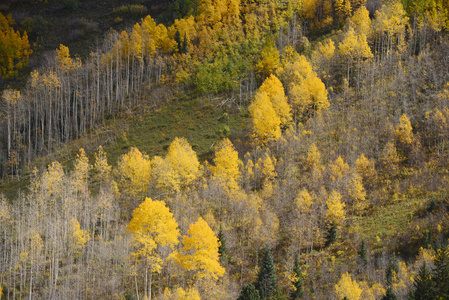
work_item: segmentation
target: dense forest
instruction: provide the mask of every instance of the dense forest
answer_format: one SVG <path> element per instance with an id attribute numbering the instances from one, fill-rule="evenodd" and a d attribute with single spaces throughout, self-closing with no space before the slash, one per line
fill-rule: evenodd
<path id="1" fill-rule="evenodd" d="M 0 6 L 0 299 L 417 299 L 449 299 L 449 2 L 442 0 L 225 0 L 115 1 L 50 0 L 42 1 L 9 0 Z M 70 33 L 59 39 L 50 32 L 60 26 L 70 26 Z M 74 16 L 87 15 L 95 7 L 105 15 L 94 20 Z M 49 12 L 70 18 L 66 21 L 42 18 Z"/>

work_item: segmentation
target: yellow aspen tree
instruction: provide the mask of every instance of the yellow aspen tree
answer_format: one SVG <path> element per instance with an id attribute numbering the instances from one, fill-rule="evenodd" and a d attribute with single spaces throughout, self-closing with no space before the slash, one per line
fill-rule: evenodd
<path id="1" fill-rule="evenodd" d="M 359 285 L 362 291 L 360 298 L 366 300 L 373 300 L 380 299 L 385 295 L 386 291 L 386 290 L 381 284 L 377 283 L 375 283 L 370 287 L 366 281 L 362 281 Z"/>
<path id="2" fill-rule="evenodd" d="M 56 50 L 56 60 L 58 69 L 65 72 L 81 67 L 81 61 L 78 57 L 76 60 L 72 60 L 71 56 L 70 58 L 69 48 L 61 44 L 60 43 L 60 47 Z"/>
<path id="3" fill-rule="evenodd" d="M 346 218 L 345 205 L 346 204 L 341 202 L 341 196 L 338 192 L 333 190 L 326 201 L 326 204 L 328 209 L 326 214 L 325 219 L 328 224 L 333 224 L 340 227 Z"/>
<path id="4" fill-rule="evenodd" d="M 257 64 L 256 63 L 256 68 L 261 77 L 264 78 L 275 72 L 278 67 L 279 69 L 280 63 L 280 56 L 279 52 L 274 44 L 275 43 L 270 43 L 264 47 L 261 51 L 261 56 Z"/>
<path id="5" fill-rule="evenodd" d="M 342 299 L 344 298 L 350 300 L 359 300 L 362 293 L 362 291 L 359 285 L 356 280 L 352 280 L 351 276 L 347 272 L 343 274 L 342 274 L 340 279 L 338 283 L 334 286 L 334 290 L 338 299 Z"/>
<path id="6" fill-rule="evenodd" d="M 106 155 L 101 145 L 100 145 L 97 152 L 95 154 L 95 162 L 93 168 L 95 172 L 94 179 L 100 182 L 100 186 L 104 185 L 109 183 L 111 179 L 111 172 L 112 168 L 108 163 Z"/>
<path id="7" fill-rule="evenodd" d="M 365 199 L 366 197 L 366 192 L 364 187 L 362 183 L 362 179 L 360 175 L 356 172 L 351 174 L 349 179 L 348 182 L 347 188 L 349 196 L 350 197 L 353 204 L 353 213 L 355 208 L 359 209 L 363 208 Z"/>
<path id="8" fill-rule="evenodd" d="M 307 152 L 307 158 L 306 156 L 305 164 L 308 169 L 320 168 L 321 166 L 321 155 L 316 145 L 316 144 L 313 143 L 309 148 Z"/>
<path id="9" fill-rule="evenodd" d="M 70 221 L 69 225 L 68 234 L 68 243 L 69 249 L 71 249 L 75 254 L 79 254 L 85 246 L 85 245 L 90 239 L 90 237 L 88 233 L 84 230 L 80 228 L 80 224 L 76 218 L 72 218 Z"/>
<path id="10" fill-rule="evenodd" d="M 150 198 L 146 198 L 133 212 L 131 221 L 127 227 L 132 236 L 131 242 L 134 247 L 134 251 L 130 253 L 135 263 L 142 263 L 145 269 L 145 296 L 151 299 L 151 293 L 152 277 L 153 273 L 160 273 L 166 257 L 163 254 L 168 252 L 162 250 L 167 248 L 173 250 L 175 246 L 179 243 L 179 234 L 178 225 L 168 208 L 163 201 L 154 201 Z"/>
<path id="11" fill-rule="evenodd" d="M 121 156 L 118 162 L 115 172 L 118 182 L 117 182 L 120 189 L 131 196 L 135 196 L 140 195 L 141 197 L 145 194 L 149 187 L 151 177 L 151 162 L 148 156 L 141 153 L 136 147 L 132 147 L 128 153 Z"/>
<path id="12" fill-rule="evenodd" d="M 26 31 L 21 35 L 19 31 L 15 31 L 11 26 L 14 25 L 14 21 L 11 15 L 5 17 L 1 12 L 0 14 L 0 78 L 12 78 L 18 76 L 18 71 L 28 64 L 29 57 L 32 52 Z"/>
<path id="13" fill-rule="evenodd" d="M 78 192 L 86 194 L 88 189 L 87 182 L 88 184 L 89 173 L 92 168 L 87 157 L 85 152 L 83 148 L 81 148 L 75 159 L 74 168 L 72 175 L 73 180 L 72 180 L 75 190 Z"/>
<path id="14" fill-rule="evenodd" d="M 382 152 L 380 160 L 384 170 L 385 174 L 387 177 L 394 176 L 397 174 L 400 159 L 397 153 L 397 150 L 393 142 L 388 142 L 385 146 Z"/>
<path id="15" fill-rule="evenodd" d="M 334 3 L 334 8 L 338 17 L 339 22 L 343 23 L 344 22 L 346 18 L 350 16 L 352 12 L 351 2 L 348 0 L 335 0 Z"/>
<path id="16" fill-rule="evenodd" d="M 342 42 L 339 44 L 338 49 L 339 53 L 346 63 L 347 67 L 347 74 L 346 78 L 349 85 L 350 79 L 350 73 L 351 69 L 354 65 L 360 63 L 362 60 L 374 57 L 367 42 L 367 36 L 363 33 L 356 33 L 352 27 L 349 27 L 348 31 L 345 34 Z"/>
<path id="17" fill-rule="evenodd" d="M 188 271 L 192 271 L 194 280 L 208 279 L 215 280 L 224 275 L 225 269 L 220 265 L 218 249 L 220 245 L 218 239 L 205 221 L 200 217 L 196 223 L 190 225 L 187 234 L 183 236 L 182 243 L 182 253 L 177 253 L 175 256 L 175 260 L 180 266 L 182 268 Z"/>
<path id="18" fill-rule="evenodd" d="M 214 164 L 211 168 L 212 173 L 214 178 L 221 182 L 227 187 L 229 191 L 233 191 L 239 189 L 240 167 L 242 164 L 238 156 L 238 152 L 234 148 L 233 144 L 229 139 L 225 138 L 219 144 L 215 153 Z"/>
<path id="19" fill-rule="evenodd" d="M 311 60 L 315 68 L 319 74 L 320 78 L 323 78 L 324 82 L 328 81 L 331 75 L 331 67 L 332 63 L 335 53 L 335 42 L 331 39 L 326 39 L 322 44 L 320 41 L 317 45 L 316 50 L 313 51 Z"/>
<path id="20" fill-rule="evenodd" d="M 305 57 L 301 55 L 299 58 L 287 64 L 284 71 L 285 82 L 289 82 L 288 95 L 294 111 L 297 117 L 301 117 L 305 115 L 310 115 L 314 112 L 319 112 L 328 108 L 329 107 L 328 94 L 325 85 L 313 70 L 312 67 Z"/>
<path id="21" fill-rule="evenodd" d="M 167 187 L 177 191 L 179 191 L 192 183 L 200 174 L 200 164 L 195 152 L 185 138 L 175 138 L 168 148 L 168 152 L 165 158 L 157 157 L 153 157 L 153 172 L 159 187 Z"/>
<path id="22" fill-rule="evenodd" d="M 396 141 L 400 144 L 406 145 L 410 145 L 412 144 L 414 140 L 413 129 L 410 121 L 406 114 L 405 113 L 399 118 L 399 123 L 396 127 L 394 133 Z"/>
<path id="23" fill-rule="evenodd" d="M 377 173 L 375 169 L 374 162 L 370 160 L 362 153 L 357 159 L 355 163 L 355 167 L 357 172 L 362 178 L 364 184 L 368 186 L 374 185 L 377 180 Z"/>
<path id="24" fill-rule="evenodd" d="M 349 19 L 348 23 L 350 27 L 351 27 L 355 30 L 357 34 L 363 34 L 369 39 L 371 35 L 371 20 L 369 16 L 369 12 L 364 5 L 362 5 L 355 11 L 353 16 Z"/>
<path id="25" fill-rule="evenodd" d="M 254 140 L 260 144 L 265 145 L 269 142 L 274 140 L 278 140 L 281 136 L 281 131 L 280 127 L 281 121 L 279 117 L 274 109 L 269 97 L 265 92 L 261 93 L 257 92 L 251 104 L 248 108 L 252 124 L 252 131 Z"/>
<path id="26" fill-rule="evenodd" d="M 348 164 L 345 162 L 341 156 L 339 156 L 334 162 L 330 164 L 329 169 L 330 179 L 331 177 L 332 182 L 334 182 L 346 175 L 347 175 L 350 169 Z"/>
<path id="27" fill-rule="evenodd" d="M 189 288 L 185 290 L 181 287 L 180 287 L 176 289 L 175 293 L 171 292 L 167 287 L 163 294 L 161 300 L 201 300 L 200 294 L 199 294 L 198 290 L 194 287 Z"/>
<path id="28" fill-rule="evenodd" d="M 267 94 L 271 101 L 273 107 L 277 115 L 281 119 L 281 124 L 280 124 L 282 128 L 286 128 L 290 123 L 292 119 L 291 112 L 291 108 L 287 101 L 282 83 L 274 74 L 271 74 L 263 83 L 259 88 L 259 92 Z"/>

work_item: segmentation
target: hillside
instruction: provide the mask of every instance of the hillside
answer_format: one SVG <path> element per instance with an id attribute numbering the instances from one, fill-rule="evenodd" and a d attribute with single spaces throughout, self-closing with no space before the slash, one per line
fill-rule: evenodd
<path id="1" fill-rule="evenodd" d="M 0 209 L 0 298 L 99 299 L 433 299 L 449 297 L 448 141 L 449 137 L 449 8 L 446 1 L 342 0 L 287 1 L 181 0 L 166 4 L 146 0 L 135 3 L 70 0 L 48 2 L 9 1 L 0 8 L 12 16 L 0 18 L 2 49 L 14 64 L 0 65 L 2 78 L 0 134 L 1 190 Z M 50 15 L 43 27 L 37 27 L 39 16 Z"/>

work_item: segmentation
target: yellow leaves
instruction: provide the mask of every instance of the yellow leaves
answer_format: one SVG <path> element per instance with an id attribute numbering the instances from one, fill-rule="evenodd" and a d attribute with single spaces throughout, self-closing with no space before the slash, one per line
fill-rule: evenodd
<path id="1" fill-rule="evenodd" d="M 281 123 L 281 127 L 286 127 L 292 121 L 291 110 L 290 106 L 287 101 L 282 83 L 280 81 L 275 75 L 271 74 L 263 83 L 259 88 L 259 93 L 266 93 L 270 99 L 273 107 L 277 115 L 280 119 Z"/>
<path id="2" fill-rule="evenodd" d="M 314 169 L 322 167 L 321 166 L 321 155 L 316 145 L 314 144 L 312 144 L 309 148 L 307 152 L 306 163 L 306 167 L 310 169 Z"/>
<path id="3" fill-rule="evenodd" d="M 326 221 L 330 224 L 341 225 L 344 221 L 346 217 L 345 214 L 345 203 L 341 203 L 341 194 L 336 191 L 332 191 L 327 200 L 326 203 L 328 209 L 325 217 Z"/>
<path id="4" fill-rule="evenodd" d="M 32 52 L 28 39 L 27 33 L 25 31 L 21 37 L 20 31 L 15 31 L 10 25 L 15 24 L 10 14 L 6 17 L 0 13 L 0 77 L 7 78 L 12 78 L 18 76 L 18 70 L 27 65 L 29 56 Z"/>
<path id="5" fill-rule="evenodd" d="M 168 152 L 165 158 L 157 157 L 153 157 L 153 172 L 159 187 L 168 187 L 176 191 L 189 185 L 198 177 L 200 172 L 199 168 L 200 164 L 196 154 L 188 142 L 185 138 L 175 138 L 168 148 Z"/>
<path id="6" fill-rule="evenodd" d="M 348 31 L 345 34 L 343 41 L 339 44 L 338 48 L 341 55 L 347 58 L 347 60 L 352 60 L 359 61 L 359 60 L 373 57 L 371 50 L 367 42 L 367 38 L 365 34 L 361 32 L 362 33 L 356 33 L 352 27 L 349 27 Z"/>
<path id="7" fill-rule="evenodd" d="M 87 191 L 87 180 L 89 176 L 89 172 L 92 168 L 92 167 L 89 163 L 88 159 L 85 152 L 83 148 L 81 148 L 78 153 L 75 160 L 74 166 L 74 170 L 72 176 L 73 180 L 72 182 L 75 188 L 75 190 L 81 192 L 86 193 Z"/>
<path id="8" fill-rule="evenodd" d="M 66 72 L 81 67 L 81 61 L 78 57 L 76 60 L 72 60 L 69 53 L 69 48 L 61 44 L 60 45 L 59 49 L 56 49 L 56 60 L 58 69 L 59 69 Z"/>
<path id="9" fill-rule="evenodd" d="M 369 12 L 368 11 L 364 5 L 361 5 L 360 7 L 349 20 L 349 26 L 353 28 L 354 28 L 358 35 L 359 34 L 363 34 L 367 37 L 369 37 L 371 33 L 371 20 L 369 16 Z"/>
<path id="10" fill-rule="evenodd" d="M 200 217 L 196 223 L 190 225 L 187 233 L 182 240 L 183 248 L 182 246 L 183 253 L 178 253 L 175 257 L 176 262 L 184 269 L 195 272 L 195 278 L 198 279 L 208 278 L 215 280 L 224 275 L 225 269 L 219 265 L 219 256 L 218 251 L 219 243 L 218 239 L 205 221 Z"/>
<path id="11" fill-rule="evenodd" d="M 349 300 L 359 300 L 361 295 L 362 291 L 359 285 L 356 280 L 352 280 L 351 276 L 346 272 L 347 273 L 342 274 L 340 279 L 338 283 L 334 286 L 334 290 L 337 296 L 337 299 L 341 299 L 346 298 Z"/>
<path id="12" fill-rule="evenodd" d="M 234 147 L 229 139 L 225 138 L 219 144 L 215 153 L 215 158 L 214 160 L 215 166 L 211 167 L 211 170 L 214 178 L 224 183 L 227 188 L 231 191 L 235 190 L 239 188 L 238 182 L 240 178 L 240 166 L 242 163 L 238 157 L 238 152 L 234 148 Z"/>
<path id="13" fill-rule="evenodd" d="M 256 68 L 263 78 L 268 76 L 274 72 L 280 65 L 280 56 L 279 52 L 275 46 L 274 43 L 270 43 L 270 44 L 265 46 L 262 50 L 261 53 L 261 57 L 258 63 L 257 62 Z"/>
<path id="14" fill-rule="evenodd" d="M 411 145 L 412 144 L 414 140 L 413 129 L 411 125 L 410 121 L 406 114 L 403 114 L 400 118 L 399 123 L 396 127 L 394 133 L 397 142 L 407 145 Z"/>
<path id="15" fill-rule="evenodd" d="M 366 158 L 364 154 L 362 153 L 357 159 L 355 163 L 355 166 L 358 174 L 362 177 L 363 181 L 367 184 L 374 184 L 377 178 L 377 174 L 375 170 L 374 163 Z"/>
<path id="16" fill-rule="evenodd" d="M 335 161 L 336 162 L 331 163 L 329 167 L 329 171 L 331 179 L 333 182 L 345 175 L 349 172 L 349 165 L 346 163 L 344 161 L 341 157 L 340 155 Z"/>
<path id="17" fill-rule="evenodd" d="M 374 283 L 370 288 L 367 283 L 368 282 L 363 281 L 361 282 L 360 283 L 360 287 L 362 290 L 361 299 L 368 300 L 373 300 L 380 299 L 385 295 L 386 291 L 384 287 L 380 284 L 378 283 Z"/>
<path id="18" fill-rule="evenodd" d="M 398 166 L 400 159 L 397 153 L 397 149 L 396 148 L 392 142 L 388 142 L 382 152 L 382 155 L 380 159 L 383 166 L 387 173 L 388 173 L 394 176 L 398 170 Z"/>
<path id="19" fill-rule="evenodd" d="M 168 247 L 172 249 L 178 244 L 179 229 L 177 229 L 178 225 L 174 219 L 173 215 L 163 201 L 154 201 L 150 198 L 146 198 L 134 211 L 130 222 L 127 228 L 132 233 L 132 242 L 135 247 L 135 251 L 131 253 L 132 257 L 137 261 L 144 259 L 149 263 L 152 272 L 160 272 L 162 263 L 162 260 L 158 251 L 158 247 Z"/>
<path id="20" fill-rule="evenodd" d="M 106 154 L 103 149 L 101 145 L 100 145 L 96 154 L 95 152 L 95 162 L 93 167 L 96 172 L 95 177 L 95 179 L 101 182 L 108 182 L 110 178 L 111 174 L 111 171 L 112 167 L 108 165 Z"/>
<path id="21" fill-rule="evenodd" d="M 305 56 L 300 55 L 298 59 L 286 64 L 284 73 L 285 81 L 289 82 L 288 97 L 296 113 L 300 115 L 312 113 L 314 111 L 319 112 L 329 107 L 328 94 L 324 84 L 314 71 Z"/>
<path id="22" fill-rule="evenodd" d="M 2 99 L 7 103 L 8 107 L 12 107 L 13 106 L 17 103 L 20 98 L 20 91 L 16 90 L 9 89 L 5 89 L 2 94 Z"/>
<path id="23" fill-rule="evenodd" d="M 385 32 L 392 36 L 402 32 L 405 28 L 408 22 L 408 18 L 401 2 L 397 0 L 389 2 L 382 6 L 380 10 L 376 11 L 375 16 L 374 27 L 376 31 L 381 32 Z"/>
<path id="24" fill-rule="evenodd" d="M 310 211 L 310 208 L 312 204 L 313 203 L 312 198 L 309 193 L 304 187 L 298 194 L 295 199 L 295 206 L 300 213 L 305 213 Z"/>
<path id="25" fill-rule="evenodd" d="M 166 300 L 201 300 L 198 290 L 194 287 L 185 290 L 181 287 L 180 287 L 175 291 L 177 292 L 173 293 L 167 288 L 164 292 L 162 300 Z"/>
<path id="26" fill-rule="evenodd" d="M 133 196 L 140 194 L 144 194 L 147 190 L 149 186 L 150 181 L 151 169 L 151 163 L 147 155 L 142 154 L 136 147 L 132 147 L 130 151 L 126 154 L 120 157 L 115 172 L 117 176 L 118 180 L 118 184 L 120 188 L 128 193 Z"/>
<path id="27" fill-rule="evenodd" d="M 258 92 L 255 96 L 253 101 L 249 107 L 249 112 L 252 122 L 252 130 L 256 141 L 265 146 L 268 142 L 279 139 L 281 136 L 281 131 L 280 127 L 281 121 L 277 115 L 275 111 L 268 95 L 264 92 L 262 93 Z"/>
<path id="28" fill-rule="evenodd" d="M 90 238 L 89 234 L 80 228 L 80 225 L 77 219 L 73 218 L 70 221 L 68 233 L 69 235 L 69 244 L 71 248 L 75 251 L 79 251 L 83 249 L 85 245 Z"/>

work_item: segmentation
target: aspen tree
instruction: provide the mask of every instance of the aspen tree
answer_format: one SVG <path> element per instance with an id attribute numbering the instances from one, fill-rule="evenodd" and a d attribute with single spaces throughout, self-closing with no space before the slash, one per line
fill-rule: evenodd
<path id="1" fill-rule="evenodd" d="M 269 97 L 265 92 L 260 93 L 256 93 L 253 101 L 248 109 L 249 111 L 252 123 L 252 130 L 255 141 L 265 146 L 268 142 L 278 140 L 281 136 L 281 131 L 280 127 L 281 121 L 279 117 L 274 109 Z"/>
<path id="2" fill-rule="evenodd" d="M 218 249 L 219 247 L 219 243 L 218 239 L 205 221 L 200 217 L 197 222 L 189 225 L 189 229 L 182 239 L 182 252 L 178 253 L 174 256 L 175 260 L 183 269 L 194 272 L 193 279 L 198 280 L 206 279 L 215 280 L 224 275 L 225 269 L 220 266 Z"/>
<path id="3" fill-rule="evenodd" d="M 359 300 L 362 293 L 362 291 L 357 281 L 351 279 L 351 276 L 347 273 L 343 273 L 339 281 L 334 287 L 337 297 L 337 299 L 341 299 L 345 298 L 349 300 Z"/>
<path id="4" fill-rule="evenodd" d="M 168 152 L 165 158 L 158 157 L 154 157 L 152 161 L 153 165 L 153 174 L 159 187 L 168 187 L 178 192 L 189 185 L 199 176 L 200 170 L 200 164 L 195 152 L 185 138 L 175 138 L 168 148 Z"/>
<path id="5" fill-rule="evenodd" d="M 115 172 L 118 181 L 117 183 L 121 190 L 133 197 L 139 195 L 142 197 L 146 192 L 149 186 L 151 173 L 151 162 L 148 156 L 141 153 L 136 147 L 132 147 L 128 153 L 121 156 L 118 162 Z"/>
<path id="6" fill-rule="evenodd" d="M 291 111 L 290 106 L 287 101 L 282 83 L 280 81 L 275 75 L 271 74 L 263 83 L 260 87 L 258 91 L 262 93 L 266 93 L 270 99 L 274 110 L 281 121 L 281 127 L 286 128 L 292 120 Z"/>
<path id="7" fill-rule="evenodd" d="M 234 148 L 231 141 L 225 137 L 219 144 L 215 153 L 214 166 L 211 167 L 213 177 L 222 182 L 231 192 L 239 188 L 240 172 L 240 167 L 242 163 L 238 157 L 238 152 Z"/>
<path id="8" fill-rule="evenodd" d="M 167 247 L 173 250 L 175 246 L 179 243 L 178 239 L 179 235 L 178 225 L 174 219 L 173 215 L 163 201 L 154 201 L 150 198 L 146 198 L 134 211 L 130 222 L 127 228 L 130 232 L 132 236 L 132 243 L 135 249 L 130 255 L 136 263 L 143 263 L 145 270 L 145 296 L 151 299 L 152 291 L 152 277 L 153 273 L 160 273 L 165 259 L 163 255 L 162 248 Z"/>

